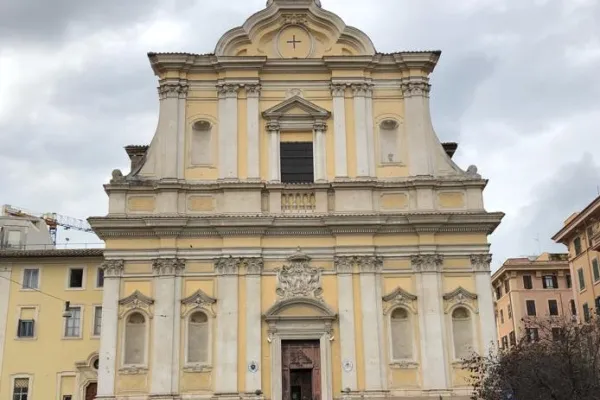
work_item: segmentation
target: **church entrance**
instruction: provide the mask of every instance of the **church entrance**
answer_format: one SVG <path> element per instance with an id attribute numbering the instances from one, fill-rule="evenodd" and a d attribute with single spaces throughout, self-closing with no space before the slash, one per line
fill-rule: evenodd
<path id="1" fill-rule="evenodd" d="M 85 390 L 85 400 L 93 400 L 96 398 L 97 392 L 97 384 L 98 383 L 94 382 L 89 384 L 88 385 Z"/>
<path id="2" fill-rule="evenodd" d="M 321 400 L 321 377 L 320 342 L 317 340 L 291 340 L 282 342 L 282 400 Z"/>

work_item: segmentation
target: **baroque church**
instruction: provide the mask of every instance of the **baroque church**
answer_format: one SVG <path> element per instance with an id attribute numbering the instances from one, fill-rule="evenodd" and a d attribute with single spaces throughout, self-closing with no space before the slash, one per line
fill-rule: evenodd
<path id="1" fill-rule="evenodd" d="M 105 190 L 109 198 L 109 214 L 88 219 L 96 232 L 106 242 L 97 399 L 226 399 L 313 400 L 389 398 L 415 399 L 432 398 L 468 399 L 470 375 L 460 361 L 474 352 L 485 352 L 497 342 L 490 279 L 489 236 L 499 224 L 504 214 L 485 211 L 482 194 L 487 183 L 473 166 L 463 170 L 451 160 L 457 145 L 441 143 L 434 130 L 429 109 L 430 77 L 440 57 L 440 51 L 403 51 L 381 54 L 366 34 L 323 8 L 319 0 L 268 0 L 266 7 L 223 35 L 212 54 L 149 53 L 150 64 L 157 78 L 160 103 L 158 127 L 149 146 L 127 146 L 132 168 L 126 175 L 117 169 Z"/>

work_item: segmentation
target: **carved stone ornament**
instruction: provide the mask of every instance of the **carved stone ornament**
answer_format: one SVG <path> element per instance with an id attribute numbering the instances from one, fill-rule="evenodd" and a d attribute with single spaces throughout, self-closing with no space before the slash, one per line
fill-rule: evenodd
<path id="1" fill-rule="evenodd" d="M 426 79 L 419 79 L 417 80 L 408 80 L 401 83 L 401 89 L 403 93 L 404 97 L 423 96 L 427 97 L 429 94 L 431 86 Z"/>
<path id="2" fill-rule="evenodd" d="M 175 258 L 171 258 L 169 259 L 155 259 L 153 262 L 153 270 L 155 276 L 178 276 L 184 271 L 185 267 L 185 261 Z"/>
<path id="3" fill-rule="evenodd" d="M 357 262 L 355 256 L 335 256 L 334 259 L 334 265 L 336 270 L 338 274 L 348 274 L 353 272 L 354 266 Z"/>
<path id="4" fill-rule="evenodd" d="M 457 305 L 467 305 L 477 313 L 479 312 L 476 306 L 476 301 L 478 297 L 476 294 L 470 292 L 462 287 L 458 287 L 458 288 L 451 292 L 447 293 L 443 295 L 443 299 L 445 303 L 445 313 L 449 313 L 450 309 Z"/>
<path id="5" fill-rule="evenodd" d="M 418 297 L 406 291 L 400 287 L 395 288 L 397 289 L 386 295 L 382 299 L 386 304 L 384 308 L 384 314 L 386 314 L 392 309 L 400 305 L 405 307 L 409 309 L 414 313 L 418 312 L 415 306 L 414 308 L 414 303 Z"/>
<path id="6" fill-rule="evenodd" d="M 246 269 L 246 274 L 249 275 L 261 275 L 264 265 L 263 259 L 258 257 L 254 257 L 256 258 L 247 258 L 243 259 L 242 263 L 245 265 Z"/>
<path id="7" fill-rule="evenodd" d="M 216 303 L 216 299 L 209 296 L 201 290 L 199 289 L 191 295 L 181 300 L 182 306 L 181 314 L 182 318 L 188 315 L 192 310 L 199 309 L 206 312 L 209 315 L 213 317 L 216 315 L 212 307 Z"/>
<path id="8" fill-rule="evenodd" d="M 336 83 L 330 85 L 331 92 L 333 97 L 341 97 L 345 96 L 345 92 L 348 85 L 346 84 L 342 84 Z"/>
<path id="9" fill-rule="evenodd" d="M 262 86 L 259 84 L 246 84 L 245 86 L 246 92 L 248 97 L 255 97 L 253 98 L 259 97 L 262 89 Z"/>
<path id="10" fill-rule="evenodd" d="M 124 315 L 130 311 L 135 309 L 145 311 L 151 318 L 153 317 L 152 308 L 154 300 L 137 290 L 127 297 L 120 300 L 119 299 L 119 303 L 121 310 L 119 314 L 119 318 L 123 318 Z"/>
<path id="11" fill-rule="evenodd" d="M 179 83 L 165 83 L 161 84 L 158 88 L 159 98 L 161 99 L 172 98 L 186 98 L 188 93 L 189 87 L 184 81 Z"/>
<path id="12" fill-rule="evenodd" d="M 361 273 L 378 273 L 382 271 L 383 267 L 383 258 L 379 256 L 356 256 L 355 259 Z"/>
<path id="13" fill-rule="evenodd" d="M 310 258 L 299 250 L 296 253 L 288 258 L 289 264 L 275 270 L 277 273 L 277 285 L 276 292 L 281 300 L 293 298 L 304 297 L 314 298 L 323 301 L 322 296 L 321 277 L 322 269 L 314 268 L 309 265 Z"/>
<path id="14" fill-rule="evenodd" d="M 123 273 L 124 269 L 124 260 L 107 260 L 102 263 L 100 267 L 104 272 L 104 278 L 111 277 L 121 277 Z"/>
<path id="15" fill-rule="evenodd" d="M 243 264 L 243 259 L 239 258 L 235 258 L 231 257 L 226 257 L 215 260 L 215 271 L 217 275 L 238 275 L 239 267 Z"/>
<path id="16" fill-rule="evenodd" d="M 240 89 L 240 85 L 238 84 L 231 84 L 223 83 L 216 85 L 216 86 L 219 97 L 220 98 L 237 98 L 238 94 L 238 92 Z"/>
<path id="17" fill-rule="evenodd" d="M 313 3 L 318 7 L 322 7 L 321 2 L 320 0 L 303 0 L 307 3 Z M 274 3 L 280 2 L 282 0 L 267 0 L 266 6 L 268 7 Z"/>
<path id="18" fill-rule="evenodd" d="M 317 121 L 313 124 L 313 128 L 315 131 L 324 132 L 327 130 L 327 124 L 321 121 Z"/>
<path id="19" fill-rule="evenodd" d="M 302 90 L 298 88 L 291 88 L 286 91 L 286 99 L 287 99 L 298 96 L 299 97 L 303 98 L 304 96 L 304 94 Z"/>
<path id="20" fill-rule="evenodd" d="M 490 266 L 492 259 L 492 254 L 474 254 L 470 256 L 471 261 L 471 265 L 474 271 L 483 271 L 485 272 L 490 271 Z"/>
<path id="21" fill-rule="evenodd" d="M 415 255 L 411 257 L 411 264 L 414 272 L 441 272 L 443 263 L 443 256 L 439 254 L 427 254 L 425 255 Z"/>
<path id="22" fill-rule="evenodd" d="M 125 177 L 120 169 L 116 169 L 112 171 L 112 177 L 110 181 L 111 184 L 120 183 L 124 182 L 125 181 Z"/>
<path id="23" fill-rule="evenodd" d="M 295 14 L 282 14 L 283 22 L 286 25 L 306 25 L 307 23 L 307 15 L 305 14 L 297 14 L 293 13 Z"/>
<path id="24" fill-rule="evenodd" d="M 355 97 L 361 97 L 370 96 L 372 93 L 373 84 L 363 83 L 354 83 L 350 85 L 350 86 L 352 90 Z"/>
<path id="25" fill-rule="evenodd" d="M 477 166 L 473 165 L 470 165 L 467 170 L 466 173 L 467 177 L 474 179 L 480 179 L 483 177 L 478 173 L 478 169 Z"/>
<path id="26" fill-rule="evenodd" d="M 266 125 L 266 129 L 269 133 L 274 134 L 278 134 L 280 130 L 280 125 L 278 121 L 268 121 Z"/>

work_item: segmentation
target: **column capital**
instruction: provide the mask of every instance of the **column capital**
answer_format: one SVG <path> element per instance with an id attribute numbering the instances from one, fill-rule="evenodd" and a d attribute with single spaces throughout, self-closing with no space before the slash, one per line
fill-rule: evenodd
<path id="1" fill-rule="evenodd" d="M 356 256 L 355 259 L 361 273 L 379 273 L 383 268 L 383 258 L 380 256 Z"/>
<path id="2" fill-rule="evenodd" d="M 100 267 L 104 272 L 104 278 L 117 278 L 122 276 L 124 269 L 124 260 L 120 259 L 118 260 L 107 260 L 102 263 Z"/>
<path id="3" fill-rule="evenodd" d="M 280 130 L 280 124 L 278 121 L 270 120 L 272 121 L 268 121 L 266 125 L 266 129 L 269 133 L 274 134 L 278 134 Z"/>
<path id="4" fill-rule="evenodd" d="M 231 257 L 225 257 L 219 258 L 214 260 L 215 271 L 217 275 L 225 276 L 228 275 L 234 275 L 234 276 L 238 274 L 239 268 L 243 261 L 244 260 L 239 258 L 235 258 Z"/>
<path id="5" fill-rule="evenodd" d="M 355 97 L 366 97 L 371 96 L 372 92 L 372 89 L 374 85 L 369 83 L 364 82 L 362 83 L 354 83 L 350 84 L 350 86 L 352 90 Z"/>
<path id="6" fill-rule="evenodd" d="M 258 84 L 247 84 L 245 85 L 246 93 L 248 98 L 259 98 L 261 93 L 262 87 L 261 85 L 257 83 Z"/>
<path id="7" fill-rule="evenodd" d="M 441 272 L 443 264 L 443 256 L 440 254 L 423 254 L 421 255 L 413 255 L 411 258 L 411 263 L 413 271 L 418 273 L 421 272 Z"/>
<path id="8" fill-rule="evenodd" d="M 490 267 L 492 259 L 492 255 L 488 253 L 486 254 L 473 254 L 470 256 L 471 264 L 473 271 L 478 272 L 487 272 L 491 271 L 491 267 Z"/>
<path id="9" fill-rule="evenodd" d="M 216 85 L 216 88 L 218 93 L 219 99 L 230 98 L 237 98 L 239 90 L 240 90 L 241 86 L 238 84 L 221 83 Z"/>
<path id="10" fill-rule="evenodd" d="M 185 267 L 185 262 L 177 258 L 170 258 L 166 259 L 155 259 L 152 264 L 153 270 L 155 276 L 178 276 L 184 271 Z"/>
<path id="11" fill-rule="evenodd" d="M 344 97 L 345 95 L 346 88 L 348 87 L 348 84 L 344 83 L 332 83 L 330 86 L 332 96 L 335 97 Z"/>
<path id="12" fill-rule="evenodd" d="M 260 257 L 255 257 L 251 258 L 246 258 L 241 261 L 245 265 L 246 269 L 246 274 L 249 275 L 261 275 L 264 265 L 263 259 Z"/>
<path id="13" fill-rule="evenodd" d="M 417 96 L 428 97 L 430 90 L 431 86 L 429 82 L 428 78 L 422 77 L 409 77 L 411 78 L 406 78 L 401 81 L 401 89 L 403 93 L 404 97 L 410 97 Z"/>
<path id="14" fill-rule="evenodd" d="M 313 125 L 313 129 L 316 131 L 321 132 L 325 132 L 327 129 L 327 125 L 325 122 L 321 121 L 315 121 L 315 123 Z"/>
<path id="15" fill-rule="evenodd" d="M 354 265 L 356 262 L 356 258 L 353 256 L 334 256 L 334 264 L 337 274 L 351 274 L 353 271 Z"/>
<path id="16" fill-rule="evenodd" d="M 162 82 L 158 88 L 159 98 L 161 99 L 172 98 L 176 98 L 183 99 L 187 98 L 189 87 L 186 81 L 179 82 Z"/>

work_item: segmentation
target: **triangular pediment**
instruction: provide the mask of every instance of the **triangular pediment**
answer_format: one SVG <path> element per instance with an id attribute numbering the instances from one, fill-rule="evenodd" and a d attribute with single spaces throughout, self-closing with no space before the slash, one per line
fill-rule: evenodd
<path id="1" fill-rule="evenodd" d="M 135 292 L 128 296 L 118 301 L 120 305 L 138 305 L 142 304 L 148 306 L 154 303 L 153 299 L 145 295 L 138 290 L 135 291 Z"/>
<path id="2" fill-rule="evenodd" d="M 396 302 L 403 301 L 413 301 L 417 299 L 417 296 L 414 295 L 408 292 L 402 288 L 401 287 L 397 287 L 396 289 L 382 298 L 384 302 L 398 301 Z"/>
<path id="3" fill-rule="evenodd" d="M 185 305 L 202 305 L 204 304 L 209 305 L 215 303 L 216 299 L 208 295 L 200 289 L 199 289 L 191 295 L 181 300 L 181 303 Z"/>
<path id="4" fill-rule="evenodd" d="M 286 117 L 309 117 L 322 120 L 327 119 L 330 115 L 329 111 L 299 96 L 294 96 L 274 106 L 263 112 L 263 116 L 267 119 L 276 120 Z"/>
<path id="5" fill-rule="evenodd" d="M 451 292 L 444 294 L 443 297 L 444 300 L 473 300 L 477 299 L 477 295 L 467 290 L 462 287 L 457 288 Z"/>

